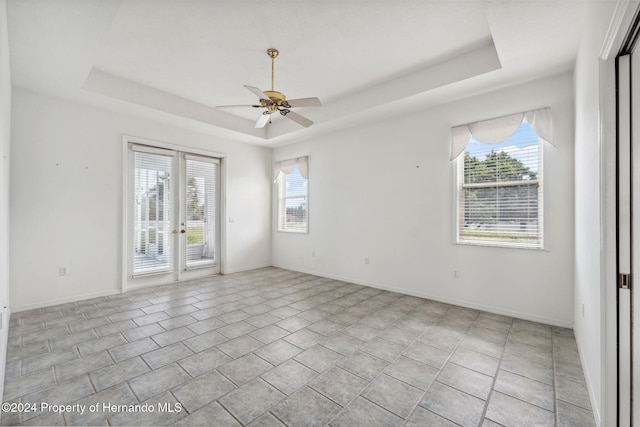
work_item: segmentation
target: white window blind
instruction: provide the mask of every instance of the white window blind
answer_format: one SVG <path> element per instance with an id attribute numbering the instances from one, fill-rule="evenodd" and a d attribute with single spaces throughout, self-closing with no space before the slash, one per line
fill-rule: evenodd
<path id="1" fill-rule="evenodd" d="M 217 159 L 206 158 L 190 155 L 185 155 L 186 173 L 185 215 L 186 223 L 186 267 L 191 268 L 214 264 L 216 260 L 215 248 L 216 230 L 216 191 L 217 185 L 216 180 L 218 163 Z"/>
<path id="2" fill-rule="evenodd" d="M 464 149 L 464 155 L 458 156 L 458 243 L 531 248 L 543 248 L 543 141 L 526 120 L 516 128 L 515 133 L 500 143 L 483 143 L 472 137 Z"/>
<path id="3" fill-rule="evenodd" d="M 276 183 L 278 190 L 278 231 L 305 233 L 308 231 L 308 156 L 294 159 L 274 163 L 274 172 Z"/>
<path id="4" fill-rule="evenodd" d="M 133 242 L 133 274 L 143 274 L 167 271 L 171 271 L 173 259 L 173 240 L 171 230 L 172 219 L 171 216 L 173 199 L 172 195 L 171 174 L 175 151 L 156 149 L 139 146 L 132 146 L 134 167 L 133 218 L 134 237 Z"/>

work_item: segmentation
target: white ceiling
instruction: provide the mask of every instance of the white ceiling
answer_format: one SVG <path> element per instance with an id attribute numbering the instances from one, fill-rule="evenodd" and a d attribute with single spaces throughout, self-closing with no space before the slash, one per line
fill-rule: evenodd
<path id="1" fill-rule="evenodd" d="M 358 121 L 401 114 L 418 105 L 424 106 L 572 69 L 575 59 L 583 25 L 585 2 L 570 0 L 515 0 L 505 1 L 457 0 L 16 0 L 7 0 L 12 81 L 15 86 L 92 105 L 161 120 L 236 140 L 269 146 L 280 145 Z M 253 129 L 260 110 L 215 108 L 219 105 L 256 103 L 255 97 L 242 86 L 249 85 L 271 90 L 271 61 L 265 51 L 273 46 L 281 52 L 275 63 L 275 88 L 291 98 L 318 97 L 324 103 L 322 108 L 295 109 L 316 122 L 306 129 L 279 116 L 263 129 Z"/>

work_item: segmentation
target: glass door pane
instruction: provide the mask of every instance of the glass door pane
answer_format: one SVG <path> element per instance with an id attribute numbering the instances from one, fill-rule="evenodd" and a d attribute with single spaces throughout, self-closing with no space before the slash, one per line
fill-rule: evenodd
<path id="1" fill-rule="evenodd" d="M 184 207 L 186 227 L 185 253 L 185 269 L 215 265 L 217 261 L 217 214 L 218 161 L 215 159 L 185 155 L 185 192 Z"/>
<path id="2" fill-rule="evenodd" d="M 171 188 L 171 176 L 173 157 L 165 155 L 136 151 L 134 155 L 133 234 L 133 275 L 172 271 L 173 267 L 174 239 L 172 233 L 173 209 L 172 208 L 173 200 Z"/>

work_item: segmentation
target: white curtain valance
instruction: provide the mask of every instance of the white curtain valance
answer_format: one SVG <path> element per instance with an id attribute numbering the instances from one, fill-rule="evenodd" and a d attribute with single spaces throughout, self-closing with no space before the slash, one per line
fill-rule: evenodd
<path id="1" fill-rule="evenodd" d="M 278 177 L 281 172 L 287 174 L 291 173 L 297 164 L 301 175 L 303 178 L 308 179 L 309 164 L 308 160 L 308 156 L 285 160 L 273 163 L 273 177 L 274 183 Z"/>
<path id="2" fill-rule="evenodd" d="M 457 126 L 451 128 L 451 150 L 450 161 L 456 158 L 462 153 L 472 137 L 481 142 L 489 144 L 496 144 L 504 141 L 513 135 L 524 121 L 528 122 L 537 134 L 543 139 L 553 145 L 552 138 L 552 123 L 551 110 L 549 107 L 531 111 L 463 125 Z"/>

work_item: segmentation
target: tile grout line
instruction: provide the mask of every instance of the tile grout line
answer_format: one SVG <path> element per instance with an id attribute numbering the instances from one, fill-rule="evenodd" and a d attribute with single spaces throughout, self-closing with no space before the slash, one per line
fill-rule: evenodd
<path id="1" fill-rule="evenodd" d="M 479 316 L 480 312 L 476 317 L 471 325 L 467 327 L 464 331 L 463 339 L 460 340 L 451 351 L 450 354 L 442 365 L 438 370 L 438 374 L 437 374 L 432 382 L 429 386 L 424 392 L 418 402 L 413 408 L 409 415 L 405 420 L 403 424 L 404 426 L 410 420 L 411 416 L 420 405 L 420 403 L 436 382 L 438 382 L 438 378 L 442 372 L 442 370 L 446 367 L 453 355 L 459 348 L 465 348 L 460 346 L 464 338 L 475 323 Z M 423 407 L 422 408 L 437 415 L 442 418 L 452 422 L 452 423 L 457 424 L 456 422 L 445 417 L 444 415 L 433 412 Z M 473 396 L 465 391 L 456 388 L 447 384 L 443 384 L 454 389 Z M 484 411 L 480 421 L 480 425 L 482 423 L 482 419 L 484 415 Z M 441 319 L 446 313 L 446 312 L 441 315 Z M 419 338 L 422 334 L 420 334 L 414 342 Z M 466 368 L 471 370 L 476 371 L 470 368 Z M 482 353 L 475 352 L 479 354 L 484 354 Z M 424 334 L 428 329 L 423 332 Z M 468 349 L 471 351 L 476 351 Z"/>
<path id="2" fill-rule="evenodd" d="M 557 395 L 557 381 L 556 377 L 557 375 L 556 368 L 555 345 L 555 341 L 554 337 L 553 330 L 551 330 L 552 352 L 552 361 L 553 379 L 554 413 L 554 421 L 556 426 L 558 426 L 559 422 L 558 400 Z"/>
<path id="3" fill-rule="evenodd" d="M 381 372 L 376 375 L 373 379 L 369 380 L 358 375 L 354 373 L 353 374 L 363 379 L 368 382 L 364 385 L 362 389 L 357 395 L 344 405 L 341 411 L 333 417 L 327 422 L 327 426 L 345 409 L 350 405 L 359 397 L 363 398 L 382 409 L 398 417 L 398 415 L 385 408 L 361 395 L 362 391 L 363 391 L 376 380 L 383 375 L 387 367 L 399 359 L 403 354 L 405 350 L 417 342 L 418 340 L 433 324 L 432 324 L 414 338 L 411 343 L 406 346 L 388 365 L 383 368 Z M 429 386 L 421 395 L 421 396 L 418 400 L 418 402 L 409 412 L 408 416 L 403 419 L 403 426 L 408 421 L 420 402 L 436 380 L 435 377 L 433 381 Z M 438 321 L 445 315 L 446 311 L 438 317 Z M 406 319 L 411 311 L 415 311 L 415 307 L 414 309 L 407 313 L 404 317 Z M 445 365 L 451 356 L 450 354 L 447 360 L 443 363 L 443 367 Z M 391 325 L 392 326 L 396 325 L 399 322 L 396 322 Z M 410 386 L 418 388 L 409 384 L 407 384 Z M 398 380 L 406 384 L 404 381 Z M 377 358 L 377 356 L 371 355 L 372 356 Z M 364 352 L 366 354 L 370 354 L 368 353 Z M 384 358 L 380 360 L 385 360 Z M 346 372 L 351 372 L 350 370 Z M 449 311 L 449 309 L 446 310 Z"/>
<path id="4" fill-rule="evenodd" d="M 480 427 L 486 419 L 486 415 L 490 402 L 492 396 L 494 391 L 497 380 L 504 357 L 506 350 L 508 342 L 513 326 L 514 319 L 512 318 L 509 326 L 509 330 L 505 338 L 505 342 L 499 359 L 490 389 L 489 393 L 486 400 L 481 417 L 479 425 Z"/>
<path id="5" fill-rule="evenodd" d="M 311 382 L 323 375 L 328 371 L 328 369 L 315 375 L 314 378 L 308 381 L 289 395 L 285 393 L 285 397 L 269 409 L 261 413 L 258 417 L 260 417 L 267 414 L 271 414 L 275 419 L 280 419 L 270 412 L 270 411 L 284 400 L 285 400 L 293 394 L 306 387 L 321 395 L 325 397 L 329 400 L 337 404 L 341 407 L 340 411 L 330 419 L 330 422 L 334 422 L 339 413 L 343 411 L 351 405 L 355 399 L 359 397 L 363 397 L 366 401 L 371 403 L 382 410 L 391 414 L 395 414 L 385 407 L 370 400 L 367 397 L 361 396 L 362 392 L 374 382 L 384 375 L 389 366 L 398 361 L 403 355 L 406 350 L 412 345 L 419 341 L 422 336 L 428 331 L 435 326 L 434 322 L 441 322 L 445 318 L 447 314 L 452 309 L 449 306 L 446 311 L 445 311 L 435 318 L 437 320 L 429 320 L 431 323 L 414 338 L 406 345 L 402 344 L 403 348 L 397 355 L 391 357 L 389 362 L 386 357 L 380 357 L 368 352 L 375 349 L 363 350 L 363 349 L 366 344 L 366 342 L 361 344 L 360 346 L 356 347 L 356 351 L 361 351 L 366 354 L 377 359 L 383 360 L 388 363 L 383 367 L 381 371 L 377 374 L 370 380 L 363 378 L 365 382 L 353 399 L 352 399 L 343 406 L 334 400 L 315 389 L 310 385 Z M 299 283 L 294 283 L 298 281 L 299 277 L 295 278 L 286 279 L 286 281 L 276 283 L 266 283 L 268 279 L 264 279 L 259 280 L 261 283 L 264 282 L 269 285 L 269 292 L 275 292 L 280 291 L 280 292 L 284 289 L 288 292 L 284 295 L 296 294 L 297 299 L 293 300 L 289 300 L 287 306 L 294 305 L 299 302 L 308 299 L 313 298 L 316 296 L 324 294 L 326 292 L 330 292 L 336 288 L 326 289 L 322 291 L 314 293 L 307 293 L 308 287 L 302 286 L 308 284 L 309 280 L 303 281 Z M 422 392 L 421 397 L 418 401 L 417 405 L 414 405 L 410 412 L 408 413 L 407 417 L 402 417 L 404 418 L 403 423 L 406 424 L 415 412 L 421 401 L 431 388 L 437 380 L 438 376 L 442 374 L 443 369 L 451 363 L 451 359 L 457 350 L 457 349 L 461 348 L 462 338 L 453 348 L 449 353 L 446 359 L 438 370 L 435 376 L 433 381 L 429 385 L 429 386 L 426 390 Z M 501 365 L 502 365 L 504 357 L 506 353 L 506 341 L 497 364 L 495 375 L 494 373 L 492 384 L 483 409 L 482 414 L 480 421 L 481 422 L 485 419 L 486 413 L 497 379 L 497 375 L 499 374 Z M 553 378 L 554 404 L 556 416 L 556 424 L 558 419 L 557 408 L 558 399 L 557 394 L 556 368 L 556 364 L 555 356 L 553 352 L 556 347 L 557 342 L 552 340 L 552 352 L 553 368 L 554 376 Z M 241 291 L 247 294 L 246 298 L 253 298 L 262 294 L 255 294 L 254 292 L 258 285 L 248 286 L 253 279 L 249 276 L 246 280 L 247 284 L 244 280 L 237 282 L 241 287 Z M 370 312 L 363 317 L 359 317 L 349 325 L 343 326 L 338 331 L 334 331 L 329 335 L 325 335 L 319 332 L 314 331 L 312 328 L 308 330 L 318 333 L 323 336 L 324 339 L 320 342 L 315 343 L 314 346 L 317 345 L 321 346 L 325 348 L 323 344 L 326 339 L 333 334 L 339 331 L 343 331 L 345 329 L 349 326 L 354 324 L 369 316 L 376 314 L 374 312 Z M 390 325 L 385 327 L 385 329 L 389 328 L 396 325 L 403 319 L 407 319 L 411 313 L 415 312 L 418 306 L 414 306 L 410 311 L 403 311 L 403 316 L 399 319 L 395 319 Z M 218 401 L 220 398 L 232 392 L 233 390 L 224 395 L 219 397 L 215 399 L 203 406 L 193 411 L 195 412 L 202 408 L 215 402 L 222 408 L 224 408 L 225 413 L 228 413 L 228 415 L 235 419 L 238 419 Z M 477 315 L 472 322 L 462 330 L 464 333 L 463 338 L 469 334 L 470 329 L 477 325 L 479 320 Z M 163 290 L 155 291 L 151 294 L 147 294 L 146 298 L 159 298 L 166 295 L 167 290 L 163 288 Z M 226 295 L 233 295 L 233 293 L 226 292 L 230 289 L 230 285 L 224 283 L 224 286 L 218 291 L 223 292 L 219 295 L 222 297 Z M 370 295 L 364 300 L 362 300 L 350 305 L 341 307 L 341 310 L 345 310 L 349 308 L 357 305 L 370 299 L 376 295 Z M 515 330 L 513 328 L 515 320 L 511 319 L 506 339 L 508 340 L 508 337 L 512 336 Z M 116 333 L 107 335 L 104 337 L 98 336 L 96 332 L 94 327 L 89 329 L 95 335 L 97 339 L 105 338 L 110 335 L 115 335 L 119 334 L 122 335 L 122 331 L 116 331 Z M 300 309 L 296 315 L 310 310 L 315 308 L 319 305 L 316 304 L 306 309 L 301 305 L 297 305 Z M 377 334 L 370 340 L 368 342 L 374 339 L 379 339 L 385 342 L 388 342 L 394 344 L 400 344 L 383 337 L 382 337 Z M 133 395 L 138 401 L 137 395 L 133 392 L 129 383 L 128 382 L 133 378 L 128 378 L 122 382 L 126 383 Z M 53 372 L 52 372 L 55 383 L 54 387 L 59 383 L 54 365 L 52 368 Z M 171 388 L 167 390 L 168 394 L 173 397 L 176 401 L 181 402 L 174 393 Z M 332 311 L 328 312 L 324 312 L 328 314 L 323 319 L 328 319 L 329 318 L 336 313 L 340 313 L 342 311 Z M 153 370 L 142 356 L 143 355 L 137 355 L 133 356 L 141 358 L 146 366 L 153 371 Z M 50 339 L 46 339 L 47 343 L 48 352 L 51 352 L 52 345 Z M 294 356 L 277 365 L 271 367 L 270 370 L 276 368 L 288 360 L 295 360 Z M 222 374 L 215 368 L 206 372 L 218 372 L 223 378 L 227 379 L 227 377 Z M 18 359 L 19 361 L 19 371 L 21 377 L 22 375 L 22 359 Z M 419 388 L 396 378 L 392 377 L 396 380 L 402 383 L 412 387 Z M 22 347 L 24 333 L 19 336 L 20 347 Z M 262 360 L 266 360 L 259 356 L 255 354 L 256 349 L 246 354 L 253 354 L 257 357 Z M 229 313 L 236 310 L 227 311 L 220 313 L 212 318 Z M 169 331 L 177 328 L 167 329 L 165 326 L 161 325 L 160 326 L 163 331 Z M 332 299 L 334 300 L 324 301 L 320 305 L 329 304 L 337 298 Z M 112 324 L 114 323 L 110 317 L 107 314 L 106 317 L 109 323 L 107 324 Z M 270 384 L 264 380 L 260 375 L 253 378 L 259 379 L 267 384 Z M 338 298 L 356 293 L 359 291 L 355 291 L 344 295 L 340 295 Z M 261 341 L 262 345 L 258 348 L 263 348 L 271 343 L 265 343 Z M 314 321 L 309 319 L 304 319 L 312 322 L 311 325 L 315 324 L 317 322 L 322 320 L 322 319 L 318 320 Z M 92 387 L 95 393 L 95 384 L 91 381 L 91 377 L 89 377 Z M 49 322 L 43 320 L 43 324 L 45 325 L 45 329 L 49 326 L 48 324 Z M 115 361 L 112 354 L 107 351 L 113 363 Z M 178 364 L 183 371 L 184 369 L 180 364 L 178 359 L 173 362 Z M 192 414 L 185 410 L 186 416 L 179 419 L 183 419 Z M 74 346 L 79 355 L 79 348 L 77 342 Z M 87 318 L 88 311 L 82 313 L 83 318 Z M 301 349 L 302 352 L 306 351 L 313 347 L 313 346 Z M 120 307 L 116 305 L 115 308 L 119 310 L 119 312 L 124 312 Z M 188 372 L 187 371 L 187 375 L 192 379 L 196 378 Z M 69 330 L 71 326 L 71 323 L 65 324 L 65 326 Z M 359 374 L 354 374 L 350 371 L 346 371 L 360 378 L 362 378 Z M 19 318 L 17 323 L 21 322 L 24 323 L 25 319 Z M 234 390 L 239 389 L 242 384 L 239 386 L 235 386 L 235 383 L 231 383 L 234 384 Z M 178 316 L 179 315 L 174 316 L 168 315 L 170 319 L 164 319 L 169 320 Z M 144 325 L 132 328 L 135 329 L 140 328 L 148 325 Z M 194 352 L 195 355 L 207 350 L 209 349 L 205 349 L 200 352 Z M 341 355 L 340 360 L 344 360 L 343 359 L 348 356 Z M 330 369 L 337 366 L 335 363 L 331 365 Z M 67 424 L 67 419 L 63 416 L 63 421 Z M 207 293 L 200 292 L 199 295 L 204 295 Z M 131 303 L 131 300 L 127 299 L 126 303 Z M 301 362 L 297 362 L 305 366 L 310 367 Z M 215 345 L 210 348 L 217 348 L 217 345 Z M 280 307 L 272 307 L 272 309 L 277 309 Z M 223 327 L 230 324 L 223 322 L 226 324 L 221 327 Z M 196 333 L 195 337 L 202 335 Z M 125 339 L 128 344 L 132 342 Z M 255 304 L 263 303 L 266 301 L 262 301 Z M 256 328 L 259 330 L 260 328 L 252 324 Z M 128 360 L 132 359 L 133 357 L 121 361 Z M 161 349 L 166 347 L 160 346 L 160 350 Z M 166 314 L 166 310 L 161 311 Z M 225 342 L 232 340 L 233 339 L 228 339 Z M 287 284 L 286 287 L 283 287 L 285 283 Z M 154 323 L 155 324 L 159 324 L 159 321 Z M 304 295 L 303 299 L 299 297 Z M 240 310 L 244 310 L 244 308 L 239 308 Z M 72 336 L 74 333 L 72 330 L 71 332 Z M 78 356 L 81 358 L 84 356 L 80 355 Z M 201 320 L 194 319 L 198 322 Z M 291 332 L 287 331 L 290 336 Z M 431 365 L 425 364 L 426 367 Z M 121 303 L 125 303 L 124 299 Z M 144 299 L 139 299 L 137 302 Z M 63 317 L 66 316 L 63 312 Z M 280 321 L 285 319 L 287 318 L 282 319 L 281 317 Z M 212 287 L 208 287 L 207 290 L 211 288 Z M 182 325 L 187 327 L 189 325 Z M 279 297 L 275 297 L 276 300 Z M 78 331 L 82 333 L 82 330 Z M 430 345 L 432 344 L 426 343 L 424 343 Z M 155 351 L 154 349 L 149 351 Z M 184 357 L 194 356 L 192 355 Z M 235 358 L 230 360 L 236 360 Z M 207 375 L 205 373 L 201 375 Z M 145 375 L 141 374 L 137 376 Z M 456 389 L 456 387 L 450 386 Z M 108 418 L 106 422 L 109 422 Z M 214 292 L 219 292 L 217 291 L 211 291 Z M 188 315 L 190 313 L 185 313 Z M 21 399 L 23 397 L 18 397 Z M 216 329 L 211 330 L 215 331 Z M 153 338 L 150 339 L 153 341 Z M 288 344 L 295 345 L 290 343 Z M 190 292 L 192 291 L 186 290 Z M 88 375 L 91 373 L 87 373 Z M 304 328 L 308 329 L 307 327 Z"/>
<path id="6" fill-rule="evenodd" d="M 461 342 L 460 340 L 456 345 L 449 355 L 440 368 L 438 368 L 438 372 L 431 383 L 424 391 L 421 395 L 417 403 L 413 407 L 404 421 L 403 424 L 404 426 L 410 420 L 415 411 L 420 405 L 420 403 L 433 386 L 441 372 L 443 368 L 448 362 L 457 348 L 458 348 Z M 430 329 L 434 325 L 428 325 L 430 326 L 417 336 L 407 348 L 416 343 L 421 336 Z M 439 316 L 437 321 L 441 320 L 449 309 Z M 436 414 L 447 420 L 453 422 L 453 421 L 441 416 L 440 414 Z"/>
<path id="7" fill-rule="evenodd" d="M 350 371 L 346 370 L 345 371 L 354 375 L 366 381 L 368 381 L 368 383 L 364 385 L 358 394 L 346 404 L 344 406 L 334 400 L 330 397 L 325 395 L 311 386 L 310 385 L 311 382 L 316 379 L 325 374 L 329 369 L 328 368 L 325 372 L 317 373 L 319 374 L 314 377 L 314 379 L 307 382 L 302 386 L 292 393 L 293 394 L 298 391 L 302 389 L 304 387 L 308 387 L 313 391 L 319 394 L 330 401 L 335 403 L 339 406 L 341 407 L 340 411 L 329 420 L 325 425 L 329 425 L 332 420 L 341 413 L 344 408 L 345 408 L 355 400 L 360 394 L 373 380 L 370 381 Z M 271 407 L 267 412 L 273 416 L 279 421 L 286 425 L 286 423 L 275 415 L 271 410 L 283 401 L 287 399 L 290 396 L 286 395 L 288 396 L 284 398 L 275 404 L 271 406 Z M 302 349 L 302 352 L 306 351 L 313 347 L 313 346 L 318 345 L 331 351 L 335 351 L 322 345 L 322 342 L 320 342 L 315 344 L 308 349 Z M 343 326 L 343 327 L 334 332 L 344 331 L 348 326 Z M 326 319 L 332 315 L 330 314 L 335 314 L 327 312 L 328 316 L 327 316 L 320 320 L 319 321 Z M 358 304 L 359 302 L 348 306 L 345 306 L 342 308 L 346 309 L 353 306 L 354 305 Z M 301 362 L 297 362 L 307 367 L 315 371 L 316 370 L 308 366 Z M 299 301 L 294 301 L 284 307 L 287 307 Z M 337 351 L 336 353 L 340 354 L 342 358 L 347 357 L 338 352 Z M 327 338 L 327 336 L 323 334 L 320 333 L 320 335 L 323 335 L 323 338 Z M 370 297 L 365 299 L 365 300 L 360 301 L 360 302 L 364 301 L 374 296 L 370 296 Z M 295 360 L 295 356 L 289 359 L 290 360 Z M 393 413 L 389 411 L 384 408 L 381 408 L 388 412 Z M 356 349 L 353 353 L 359 350 L 360 349 Z M 289 343 L 297 347 L 295 344 Z M 303 312 L 306 310 L 303 310 L 299 312 Z M 354 292 L 353 292 L 349 294 L 356 293 Z M 265 380 L 263 379 L 263 381 L 267 381 Z M 376 406 L 380 406 L 378 405 L 376 404 Z M 315 323 L 314 321 L 312 324 Z M 371 403 L 375 404 L 374 402 Z M 319 292 L 322 293 L 324 292 Z M 331 301 L 326 301 L 329 302 Z M 316 307 L 311 307 L 314 308 Z M 297 353 L 300 354 L 302 353 Z M 364 353 L 367 354 L 369 353 Z M 385 359 L 380 359 L 383 360 Z"/>

